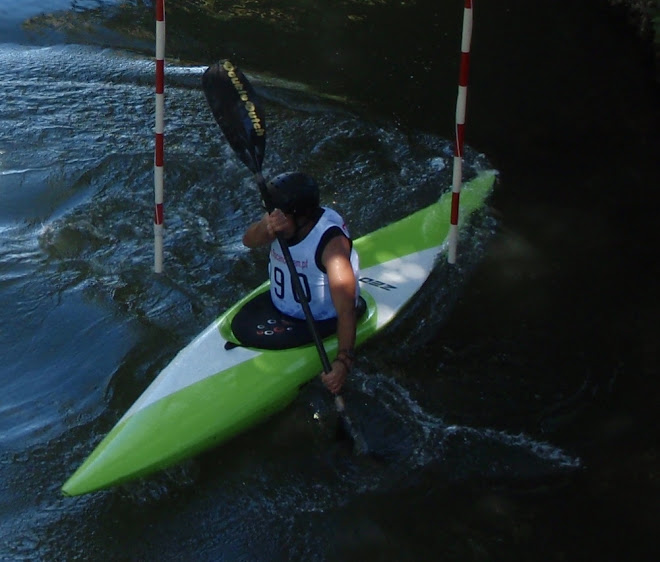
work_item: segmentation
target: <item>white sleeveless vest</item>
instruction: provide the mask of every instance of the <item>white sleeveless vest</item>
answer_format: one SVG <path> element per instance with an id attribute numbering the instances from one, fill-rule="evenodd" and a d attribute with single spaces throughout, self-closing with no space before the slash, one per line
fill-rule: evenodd
<path id="1" fill-rule="evenodd" d="M 304 291 L 309 297 L 309 305 L 314 319 L 322 320 L 338 316 L 332 301 L 327 274 L 318 267 L 315 258 L 319 244 L 326 231 L 333 227 L 339 227 L 346 236 L 350 239 L 348 230 L 342 218 L 336 211 L 323 207 L 323 213 L 316 224 L 303 240 L 294 245 L 288 246 Z M 271 298 L 274 304 L 283 314 L 304 320 L 304 312 L 295 295 L 291 277 L 278 240 L 271 243 L 269 269 Z M 356 251 L 352 248 L 350 258 L 356 280 L 356 303 L 359 296 L 359 259 Z"/>

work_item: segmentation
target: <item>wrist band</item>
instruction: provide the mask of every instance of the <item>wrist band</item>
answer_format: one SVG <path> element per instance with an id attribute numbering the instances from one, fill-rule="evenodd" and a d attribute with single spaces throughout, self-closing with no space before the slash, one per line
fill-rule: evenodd
<path id="1" fill-rule="evenodd" d="M 337 356 L 333 362 L 336 361 L 342 363 L 346 369 L 347 372 L 349 372 L 351 367 L 350 366 L 345 360 Z"/>
<path id="2" fill-rule="evenodd" d="M 353 349 L 343 348 L 344 349 L 339 349 L 337 355 L 344 354 L 347 356 L 350 361 L 354 361 L 354 353 Z"/>

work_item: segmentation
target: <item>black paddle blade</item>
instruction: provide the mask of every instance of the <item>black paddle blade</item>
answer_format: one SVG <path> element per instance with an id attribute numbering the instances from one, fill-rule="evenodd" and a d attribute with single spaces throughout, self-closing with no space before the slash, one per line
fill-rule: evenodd
<path id="1" fill-rule="evenodd" d="M 260 173 L 265 153 L 266 135 L 266 128 L 265 116 L 254 90 L 243 73 L 229 61 L 225 60 L 214 64 L 205 71 L 202 80 L 203 89 L 213 114 L 225 137 L 234 151 L 245 165 L 254 173 Z"/>

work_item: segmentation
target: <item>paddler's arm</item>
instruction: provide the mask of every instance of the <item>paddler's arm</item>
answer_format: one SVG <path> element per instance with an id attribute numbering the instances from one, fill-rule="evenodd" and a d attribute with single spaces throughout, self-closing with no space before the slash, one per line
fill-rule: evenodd
<path id="1" fill-rule="evenodd" d="M 321 260 L 327 272 L 332 300 L 337 312 L 337 322 L 338 352 L 335 360 L 331 362 L 331 373 L 322 374 L 322 380 L 326 387 L 334 394 L 339 393 L 346 379 L 353 362 L 353 353 L 356 336 L 356 280 L 350 261 L 350 255 L 351 249 L 350 242 L 345 236 L 335 236 L 328 243 L 323 252 Z"/>
<path id="2" fill-rule="evenodd" d="M 275 209 L 271 214 L 265 213 L 260 220 L 255 222 L 249 226 L 243 236 L 243 243 L 246 247 L 253 248 L 270 244 L 276 237 L 277 233 L 283 233 L 285 238 L 290 237 L 295 231 L 295 226 L 291 220 L 279 209 Z"/>

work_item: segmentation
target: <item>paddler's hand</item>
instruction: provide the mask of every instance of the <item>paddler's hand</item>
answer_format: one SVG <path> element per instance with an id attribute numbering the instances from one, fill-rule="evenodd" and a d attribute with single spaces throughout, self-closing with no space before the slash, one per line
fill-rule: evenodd
<path id="1" fill-rule="evenodd" d="M 260 220 L 253 223 L 246 230 L 243 236 L 243 244 L 247 247 L 254 248 L 272 243 L 276 239 L 278 234 L 282 234 L 285 240 L 291 238 L 295 233 L 296 227 L 292 215 L 287 215 L 277 208 L 271 213 L 265 213 Z"/>
<path id="2" fill-rule="evenodd" d="M 334 394 L 339 394 L 348 374 L 349 369 L 346 363 L 337 359 L 331 363 L 331 371 L 328 373 L 322 373 L 321 378 L 323 383 L 330 392 Z"/>
<path id="3" fill-rule="evenodd" d="M 265 215 L 264 219 L 269 237 L 272 239 L 276 238 L 279 233 L 286 239 L 291 238 L 295 233 L 295 224 L 291 215 L 287 215 L 279 209 L 274 209 L 271 213 Z"/>

